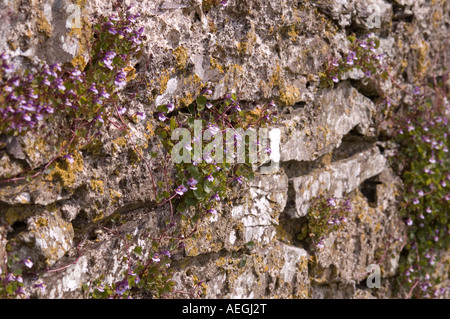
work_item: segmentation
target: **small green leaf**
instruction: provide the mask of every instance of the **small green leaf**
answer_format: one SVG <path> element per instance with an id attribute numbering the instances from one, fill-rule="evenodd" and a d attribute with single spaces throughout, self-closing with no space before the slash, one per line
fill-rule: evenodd
<path id="1" fill-rule="evenodd" d="M 201 95 L 199 95 L 196 100 L 198 110 L 201 111 L 204 109 L 207 102 L 207 100 L 205 96 Z"/>
<path id="2" fill-rule="evenodd" d="M 133 251 L 135 253 L 138 255 L 141 255 L 142 253 L 142 247 L 140 246 L 136 246 Z"/>

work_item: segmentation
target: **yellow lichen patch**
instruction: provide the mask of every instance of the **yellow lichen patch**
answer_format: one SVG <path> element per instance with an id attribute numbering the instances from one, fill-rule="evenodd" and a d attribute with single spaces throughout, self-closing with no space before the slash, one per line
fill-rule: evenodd
<path id="1" fill-rule="evenodd" d="M 103 211 L 99 211 L 95 213 L 93 217 L 92 221 L 95 223 L 103 219 L 104 215 Z"/>
<path id="2" fill-rule="evenodd" d="M 441 20 L 442 20 L 443 14 L 442 16 L 442 11 L 439 9 L 437 9 L 433 14 L 432 21 L 434 30 L 435 29 L 437 29 Z"/>
<path id="3" fill-rule="evenodd" d="M 430 65 L 430 61 L 428 59 L 427 61 L 427 56 L 429 48 L 429 45 L 424 41 L 420 41 L 419 43 L 411 45 L 411 48 L 417 51 L 418 56 L 417 59 L 417 68 L 416 75 L 415 77 L 417 81 L 422 79 L 425 75 Z"/>
<path id="4" fill-rule="evenodd" d="M 86 58 L 88 54 L 87 53 L 91 40 L 92 31 L 92 27 L 90 23 L 88 18 L 84 15 L 82 15 L 83 17 L 81 21 L 81 27 L 79 28 L 72 27 L 71 32 L 70 30 L 69 36 L 78 39 L 78 49 L 77 54 L 71 62 L 74 67 L 78 66 L 81 70 L 84 69 L 87 63 Z M 80 6 L 81 10 L 84 8 L 85 1 L 77 1 L 77 4 Z"/>
<path id="5" fill-rule="evenodd" d="M 112 198 L 111 204 L 115 204 L 122 196 L 123 195 L 119 192 L 114 190 L 110 190 L 110 194 L 111 200 Z"/>
<path id="6" fill-rule="evenodd" d="M 124 68 L 124 70 L 127 74 L 126 76 L 126 80 L 127 82 L 131 80 L 136 78 L 136 69 L 132 66 L 128 66 Z"/>
<path id="7" fill-rule="evenodd" d="M 41 31 L 48 37 L 50 37 L 52 35 L 53 29 L 51 25 L 45 16 L 44 12 L 40 11 L 38 11 L 38 15 L 36 23 L 36 25 L 39 31 Z"/>
<path id="8" fill-rule="evenodd" d="M 173 52 L 174 57 L 175 55 L 176 64 L 176 68 L 179 69 L 183 69 L 186 67 L 188 60 L 188 51 L 185 47 L 181 46 L 178 46 Z"/>
<path id="9" fill-rule="evenodd" d="M 170 78 L 170 73 L 167 69 L 163 74 L 160 79 L 160 87 L 159 94 L 163 94 L 166 90 L 167 88 L 167 84 Z"/>
<path id="10" fill-rule="evenodd" d="M 69 187 L 74 185 L 78 173 L 83 171 L 84 164 L 81 152 L 75 151 L 72 156 L 74 163 L 70 163 L 67 159 L 58 161 L 55 166 L 54 170 L 51 173 L 49 177 L 53 180 L 59 180 L 63 186 Z"/>
<path id="11" fill-rule="evenodd" d="M 48 219 L 41 217 L 37 219 L 36 222 L 36 226 L 39 227 L 48 226 Z"/>
<path id="12" fill-rule="evenodd" d="M 224 73 L 224 69 L 223 66 L 218 63 L 217 60 L 212 57 L 211 56 L 210 61 L 211 69 L 214 69 L 218 71 L 223 74 Z"/>
<path id="13" fill-rule="evenodd" d="M 224 257 L 220 257 L 216 262 L 216 264 L 219 268 L 220 267 L 224 266 L 227 262 L 225 258 Z"/>
<path id="14" fill-rule="evenodd" d="M 251 54 L 253 50 L 253 48 L 256 42 L 257 38 L 255 31 L 255 27 L 253 23 L 250 29 L 242 41 L 237 43 L 237 49 L 239 53 L 244 54 Z"/>
<path id="15" fill-rule="evenodd" d="M 300 32 L 295 25 L 291 25 L 288 29 L 287 31 L 287 35 L 288 35 L 292 42 L 296 42 L 298 37 L 300 33 Z"/>
<path id="16" fill-rule="evenodd" d="M 281 77 L 281 68 L 278 62 L 277 63 L 269 81 L 269 86 L 271 87 L 279 85 L 283 83 L 284 83 L 284 81 Z"/>
<path id="17" fill-rule="evenodd" d="M 151 122 L 149 121 L 147 121 L 146 127 L 148 136 L 150 137 L 154 136 L 154 128 Z"/>
<path id="18" fill-rule="evenodd" d="M 115 151 L 119 151 L 121 149 L 125 148 L 127 146 L 127 142 L 126 138 L 122 136 L 112 141 L 112 144 L 115 149 Z"/>
<path id="19" fill-rule="evenodd" d="M 98 192 L 102 194 L 104 193 L 104 185 L 103 181 L 99 180 L 92 179 L 90 182 L 90 187 L 93 191 Z"/>
<path id="20" fill-rule="evenodd" d="M 185 97 L 180 100 L 180 104 L 184 105 L 185 106 L 186 106 L 192 103 L 195 99 L 193 95 L 189 92 L 188 91 L 185 95 Z"/>
<path id="21" fill-rule="evenodd" d="M 299 100 L 300 96 L 300 92 L 298 88 L 296 86 L 292 85 L 287 85 L 286 87 L 280 90 L 280 102 L 284 104 L 285 105 L 293 105 Z"/>

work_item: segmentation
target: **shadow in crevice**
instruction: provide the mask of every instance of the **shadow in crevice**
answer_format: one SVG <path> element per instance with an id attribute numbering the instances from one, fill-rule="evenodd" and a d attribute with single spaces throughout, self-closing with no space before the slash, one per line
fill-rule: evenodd
<path id="1" fill-rule="evenodd" d="M 376 138 L 362 135 L 358 132 L 356 126 L 347 134 L 342 138 L 341 144 L 338 148 L 333 151 L 332 158 L 332 162 L 339 161 L 350 157 L 354 155 L 362 152 L 373 147 L 374 143 L 376 142 Z"/>
<path id="2" fill-rule="evenodd" d="M 360 184 L 359 189 L 368 202 L 369 206 L 373 207 L 377 207 L 377 185 L 382 184 L 382 183 L 379 179 L 379 175 L 377 175 L 373 177 L 366 180 Z"/>

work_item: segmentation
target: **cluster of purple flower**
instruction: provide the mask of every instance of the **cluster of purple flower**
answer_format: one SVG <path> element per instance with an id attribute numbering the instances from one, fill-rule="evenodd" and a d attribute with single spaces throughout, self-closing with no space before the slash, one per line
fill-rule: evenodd
<path id="1" fill-rule="evenodd" d="M 369 34 L 363 41 L 350 36 L 354 42 L 351 46 L 351 49 L 347 55 L 347 56 L 342 59 L 331 59 L 328 63 L 326 73 L 327 81 L 331 81 L 335 83 L 339 82 L 342 75 L 356 67 L 360 67 L 364 73 L 366 78 L 372 78 L 373 74 L 379 69 L 379 65 L 383 58 L 383 54 L 377 55 L 375 54 L 377 46 L 377 41 L 373 34 Z"/>

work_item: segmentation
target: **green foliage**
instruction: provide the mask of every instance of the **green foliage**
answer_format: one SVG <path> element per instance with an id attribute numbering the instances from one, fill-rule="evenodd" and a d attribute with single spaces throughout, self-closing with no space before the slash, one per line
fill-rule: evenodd
<path id="1" fill-rule="evenodd" d="M 413 296 L 428 298 L 440 296 L 439 290 L 432 290 L 440 283 L 440 278 L 434 276 L 434 268 L 441 252 L 446 250 L 450 245 L 450 238 L 449 234 L 450 224 L 449 214 L 450 210 L 450 157 L 448 153 L 450 146 L 450 129 L 445 113 L 449 111 L 448 94 L 444 86 L 444 81 L 437 82 L 438 86 L 430 86 L 425 94 L 419 94 L 427 88 L 415 88 L 414 105 L 408 109 L 405 117 L 398 120 L 397 134 L 394 138 L 400 146 L 400 150 L 397 156 L 390 159 L 393 165 L 402 164 L 403 168 L 400 172 L 405 188 L 403 202 L 400 212 L 408 226 L 408 241 L 405 248 L 405 253 L 402 257 L 400 269 L 401 280 L 411 289 L 416 283 L 418 287 L 414 291 Z"/>
<path id="2" fill-rule="evenodd" d="M 321 72 L 319 75 L 321 79 L 321 86 L 323 87 L 332 86 L 341 80 L 344 74 L 355 69 L 358 69 L 364 72 L 365 77 L 362 82 L 367 82 L 382 73 L 381 64 L 385 56 L 375 54 L 376 49 L 379 47 L 379 40 L 371 34 L 367 36 L 365 40 L 359 40 L 354 35 L 347 37 L 351 43 L 350 46 L 350 51 L 346 57 L 341 59 L 335 59 L 337 58 L 329 59 L 325 64 L 325 72 Z"/>
<path id="3" fill-rule="evenodd" d="M 306 216 L 307 223 L 303 228 L 301 233 L 296 237 L 300 240 L 306 240 L 310 243 L 312 248 L 320 250 L 324 248 L 324 244 L 323 241 L 331 232 L 339 230 L 347 223 L 347 217 L 352 208 L 351 207 L 350 200 L 346 198 L 341 199 L 337 199 L 333 197 L 317 196 L 319 197 L 314 198 Z"/>

